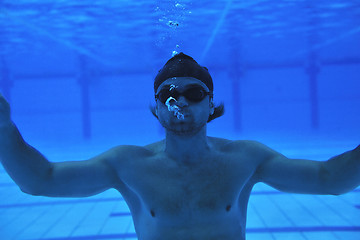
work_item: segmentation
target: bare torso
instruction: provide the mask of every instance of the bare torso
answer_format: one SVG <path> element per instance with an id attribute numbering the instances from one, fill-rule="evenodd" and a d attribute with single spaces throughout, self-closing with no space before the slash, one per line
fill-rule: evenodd
<path id="1" fill-rule="evenodd" d="M 126 169 L 118 170 L 124 184 L 119 184 L 118 190 L 122 193 L 130 208 L 139 240 L 192 239 L 200 240 L 204 239 L 241 240 L 245 239 L 246 210 L 250 192 L 254 184 L 253 174 L 256 168 L 256 162 L 243 150 L 234 148 L 231 141 L 211 137 L 212 148 L 208 155 L 196 162 L 180 164 L 167 156 L 162 150 L 164 142 L 159 142 L 148 146 L 140 150 L 141 154 L 135 154 L 128 161 Z"/>

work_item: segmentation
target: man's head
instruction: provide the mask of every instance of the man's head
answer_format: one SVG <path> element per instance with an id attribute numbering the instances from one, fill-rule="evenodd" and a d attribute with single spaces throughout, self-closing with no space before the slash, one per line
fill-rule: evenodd
<path id="1" fill-rule="evenodd" d="M 190 77 L 195 78 L 203 82 L 208 88 L 213 93 L 213 82 L 210 74 L 209 73 L 207 68 L 199 65 L 194 59 L 187 55 L 181 52 L 181 53 L 177 54 L 167 61 L 163 68 L 159 70 L 154 82 L 154 91 L 156 92 L 160 85 L 166 80 L 175 77 Z"/>
<path id="2" fill-rule="evenodd" d="M 166 105 L 166 100 L 169 100 L 167 106 L 169 111 L 172 110 L 177 117 L 181 117 L 181 113 L 179 113 L 179 109 L 172 99 L 161 99 L 164 101 L 159 101 L 159 94 L 162 90 L 162 97 L 172 95 L 176 96 L 180 94 L 177 88 L 181 82 L 181 88 L 185 88 L 186 92 L 182 92 L 186 99 L 191 101 L 193 107 L 194 103 L 193 98 L 197 98 L 206 97 L 210 108 L 213 108 L 207 118 L 207 123 L 218 117 L 222 116 L 224 113 L 224 108 L 223 103 L 216 107 L 215 108 L 213 101 L 213 82 L 207 68 L 199 65 L 193 58 L 183 53 L 178 53 L 166 62 L 162 69 L 160 69 L 154 81 L 154 89 L 157 102 L 157 108 L 151 108 L 152 113 L 160 120 L 157 112 L 158 104 Z M 196 87 L 189 90 L 186 85 L 197 84 L 203 87 L 202 89 Z M 172 102 L 172 106 L 168 106 L 170 102 Z M 207 96 L 202 96 L 203 93 Z M 163 89 L 165 85 L 166 89 Z"/>

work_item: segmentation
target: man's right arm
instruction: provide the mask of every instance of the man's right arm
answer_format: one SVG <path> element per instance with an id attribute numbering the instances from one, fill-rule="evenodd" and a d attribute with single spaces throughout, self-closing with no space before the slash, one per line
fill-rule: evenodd
<path id="1" fill-rule="evenodd" d="M 34 195 L 38 195 L 60 197 L 79 197 L 90 196 L 99 193 L 108 189 L 116 187 L 119 181 L 116 170 L 112 164 L 115 159 L 123 158 L 121 153 L 125 153 L 123 147 L 118 147 L 110 150 L 94 158 L 84 161 L 60 162 L 53 163 L 48 161 L 43 155 L 34 148 L 25 142 L 14 123 L 10 119 L 10 109 L 9 105 L 0 93 L 0 160 L 5 169 L 22 191 Z"/>
<path id="2" fill-rule="evenodd" d="M 91 196 L 112 188 L 116 188 L 120 183 L 116 169 L 113 165 L 114 159 L 119 157 L 119 151 L 121 152 L 122 147 L 117 147 L 91 159 L 82 161 L 49 162 L 41 153 L 24 141 L 13 123 L 5 128 L 3 126 L 0 131 L 0 159 L 3 166 L 10 176 L 23 192 L 33 195 L 37 195 L 55 197 L 84 197 Z"/>

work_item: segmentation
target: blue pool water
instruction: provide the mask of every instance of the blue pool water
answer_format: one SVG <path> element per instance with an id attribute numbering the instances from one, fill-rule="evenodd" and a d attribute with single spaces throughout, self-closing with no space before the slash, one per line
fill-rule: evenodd
<path id="1" fill-rule="evenodd" d="M 292 0 L 277 1 L 273 0 L 136 1 L 4 0 L 0 2 L 0 91 L 11 104 L 13 119 L 27 142 L 38 149 L 51 161 L 81 160 L 89 158 L 119 144 L 144 145 L 164 138 L 164 131 L 149 110 L 149 105 L 154 104 L 153 80 L 157 72 L 174 52 L 184 52 L 209 69 L 214 81 L 214 101 L 225 104 L 226 114 L 208 125 L 208 135 L 233 139 L 255 139 L 290 157 L 323 161 L 357 146 L 360 142 L 360 24 L 360 5 L 358 1 Z M 123 199 L 116 191 L 110 190 L 96 196 L 87 198 L 50 198 L 29 196 L 21 192 L 1 166 L 0 171 L 0 239 L 136 239 L 130 213 Z M 254 240 L 306 239 L 347 240 L 360 240 L 360 188 L 340 196 L 324 196 L 285 194 L 259 183 L 254 189 L 249 202 L 247 230 L 247 239 Z"/>

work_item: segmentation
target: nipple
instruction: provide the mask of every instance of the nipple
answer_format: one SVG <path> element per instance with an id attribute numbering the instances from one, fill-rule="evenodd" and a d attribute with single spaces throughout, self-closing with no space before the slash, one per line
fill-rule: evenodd
<path id="1" fill-rule="evenodd" d="M 231 208 L 231 205 L 227 205 L 226 207 L 226 211 L 229 212 Z"/>

